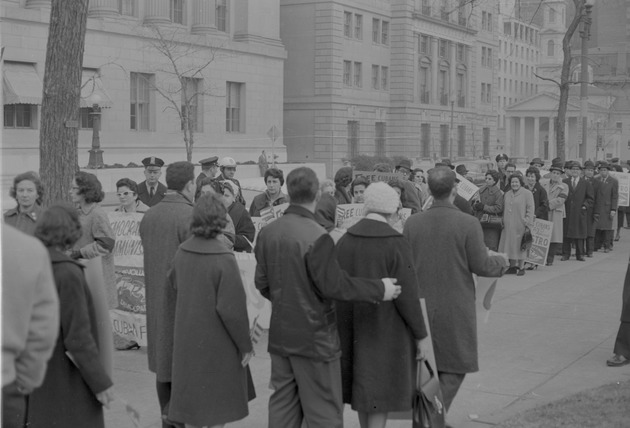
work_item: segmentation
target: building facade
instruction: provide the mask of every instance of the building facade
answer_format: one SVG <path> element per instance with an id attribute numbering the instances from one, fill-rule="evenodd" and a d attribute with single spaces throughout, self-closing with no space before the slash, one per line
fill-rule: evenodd
<path id="1" fill-rule="evenodd" d="M 80 110 L 77 118 L 79 129 L 79 166 L 86 166 L 91 145 L 94 107 L 101 112 L 101 146 L 106 164 L 139 162 L 147 155 L 161 156 L 168 162 L 186 159 L 180 112 L 190 111 L 188 116 L 194 123 L 195 146 L 193 150 L 193 162 L 210 155 L 231 156 L 238 161 L 256 160 L 262 149 L 270 150 L 272 143 L 266 133 L 273 125 L 281 130 L 283 122 L 283 76 L 286 53 L 279 34 L 279 0 L 234 1 L 230 0 L 90 0 L 86 35 Z M 39 119 L 51 0 L 2 0 L 1 5 L 3 60 L 3 121 L 2 156 L 4 174 L 39 167 Z M 280 140 L 274 146 L 281 159 L 286 156 Z M 188 103 L 183 101 L 183 93 L 187 94 Z M 171 62 L 169 56 L 178 58 Z"/>

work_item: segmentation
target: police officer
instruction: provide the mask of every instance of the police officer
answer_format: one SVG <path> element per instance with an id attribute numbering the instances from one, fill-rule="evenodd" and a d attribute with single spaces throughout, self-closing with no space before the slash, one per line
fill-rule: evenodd
<path id="1" fill-rule="evenodd" d="M 161 169 L 164 164 L 163 160 L 154 156 L 143 159 L 142 162 L 145 168 L 144 173 L 146 180 L 142 182 L 138 185 L 138 199 L 146 205 L 150 207 L 154 206 L 162 200 L 167 190 L 166 186 L 158 181 L 161 176 L 162 171 Z"/>
<path id="2" fill-rule="evenodd" d="M 218 161 L 218 156 L 213 156 L 199 161 L 202 171 L 196 179 L 196 187 L 195 200 L 197 200 L 201 192 L 201 188 L 200 184 L 203 179 L 208 177 L 211 178 L 215 178 L 219 170 Z"/>

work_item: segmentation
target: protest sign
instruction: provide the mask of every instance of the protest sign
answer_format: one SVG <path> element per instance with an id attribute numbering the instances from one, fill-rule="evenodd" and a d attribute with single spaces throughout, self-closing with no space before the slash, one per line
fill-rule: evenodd
<path id="1" fill-rule="evenodd" d="M 475 184 L 471 182 L 460 174 L 456 173 L 456 176 L 459 181 L 457 185 L 457 191 L 459 195 L 468 201 L 480 190 Z"/>
<path id="2" fill-rule="evenodd" d="M 364 204 L 341 204 L 337 206 L 336 227 L 343 229 L 347 229 L 357 223 L 360 219 L 364 217 Z"/>
<path id="3" fill-rule="evenodd" d="M 273 207 L 273 208 L 275 219 L 277 219 L 283 216 L 284 215 L 284 211 L 288 208 L 289 204 L 290 203 L 285 203 L 278 205 Z"/>
<path id="4" fill-rule="evenodd" d="M 262 296 L 256 287 L 254 281 L 256 266 L 256 262 L 255 255 L 250 253 L 234 253 L 240 272 L 247 299 L 247 309 L 248 315 L 252 329 L 256 328 L 256 324 L 265 329 L 269 328 L 271 313 L 271 305 L 269 301 Z"/>
<path id="5" fill-rule="evenodd" d="M 535 219 L 531 230 L 533 241 L 530 249 L 526 258 L 526 261 L 533 264 L 544 266 L 545 264 L 551 241 L 553 227 L 553 223 L 545 220 Z"/>
<path id="6" fill-rule="evenodd" d="M 399 173 L 390 173 L 374 171 L 353 171 L 353 181 L 356 177 L 361 176 L 365 178 L 370 182 L 375 182 L 379 181 L 388 182 L 395 179 L 404 179 L 403 175 Z"/>
<path id="7" fill-rule="evenodd" d="M 407 220 L 411 215 L 411 208 L 403 208 L 398 211 L 398 219 L 392 226 L 394 229 L 400 233 L 402 233 L 405 223 Z"/>
<path id="8" fill-rule="evenodd" d="M 628 207 L 630 204 L 630 173 L 612 172 L 611 170 L 610 174 L 618 181 L 618 207 Z"/>

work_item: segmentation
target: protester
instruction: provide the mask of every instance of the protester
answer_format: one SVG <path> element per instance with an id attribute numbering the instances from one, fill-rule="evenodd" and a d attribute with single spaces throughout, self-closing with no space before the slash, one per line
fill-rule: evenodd
<path id="1" fill-rule="evenodd" d="M 530 167 L 532 167 L 536 168 L 540 171 L 544 166 L 544 162 L 541 158 L 537 157 L 538 158 L 534 158 L 530 163 Z"/>
<path id="2" fill-rule="evenodd" d="M 392 277 L 399 279 L 403 291 L 395 301 L 377 304 L 369 303 L 336 302 L 339 334 L 341 345 L 341 367 L 344 404 L 348 402 L 359 415 L 360 426 L 364 428 L 385 427 L 388 412 L 410 410 L 414 388 L 413 375 L 416 357 L 425 355 L 428 346 L 425 339 L 427 335 L 418 294 L 418 286 L 409 245 L 400 233 L 396 232 L 392 227 L 399 204 L 398 195 L 386 183 L 378 182 L 370 185 L 365 192 L 364 218 L 350 228 L 338 243 L 338 258 L 341 268 L 351 275 L 372 278 Z"/>
<path id="3" fill-rule="evenodd" d="M 211 156 L 213 157 L 206 158 L 199 161 L 202 169 L 200 173 L 197 177 L 195 182 L 196 186 L 195 201 L 199 198 L 201 194 L 201 181 L 207 178 L 214 179 L 217 175 L 219 169 L 217 156 Z"/>
<path id="4" fill-rule="evenodd" d="M 534 199 L 534 217 L 543 220 L 547 220 L 548 216 L 548 197 L 546 191 L 539 182 L 541 177 L 538 168 L 534 167 L 531 167 L 526 170 L 525 178 L 526 182 L 526 188 L 531 192 Z"/>
<path id="5" fill-rule="evenodd" d="M 156 388 L 161 411 L 164 418 L 171 395 L 171 370 L 172 364 L 175 297 L 172 288 L 166 286 L 167 274 L 171 262 L 178 248 L 190 235 L 190 223 L 192 216 L 195 188 L 194 165 L 188 161 L 171 163 L 166 169 L 166 181 L 168 190 L 162 202 L 147 212 L 142 219 L 139 230 L 144 250 L 144 265 L 146 293 L 146 327 L 148 366 L 150 371 L 156 373 Z M 166 420 L 162 424 L 162 428 L 175 427 Z"/>
<path id="6" fill-rule="evenodd" d="M 336 216 L 337 200 L 328 192 L 322 192 L 320 198 L 317 203 L 315 211 L 315 218 L 317 223 L 326 229 L 327 233 L 335 229 L 336 223 Z"/>
<path id="7" fill-rule="evenodd" d="M 516 168 L 515 164 L 511 163 L 508 163 L 505 168 L 504 175 L 504 183 L 501 187 L 501 190 L 505 193 L 507 193 L 510 189 L 511 191 L 511 176 L 516 172 Z"/>
<path id="8" fill-rule="evenodd" d="M 594 208 L 597 203 L 597 188 L 599 185 L 599 181 L 595 179 L 595 165 L 591 160 L 585 161 L 583 166 L 584 180 L 588 182 L 592 185 L 594 193 L 594 201 L 592 206 L 588 207 L 586 212 L 587 220 L 587 236 L 585 245 L 586 249 L 586 257 L 593 257 L 593 253 L 595 250 L 595 238 L 596 232 L 594 212 Z"/>
<path id="9" fill-rule="evenodd" d="M 571 252 L 571 245 L 574 244 L 576 248 L 576 259 L 579 261 L 585 261 L 584 257 L 585 253 L 585 240 L 587 236 L 587 218 L 586 214 L 589 207 L 593 206 L 594 194 L 592 185 L 580 177 L 581 169 L 580 163 L 576 161 L 569 163 L 570 168 L 568 172 L 571 176 L 563 181 L 568 186 L 569 190 L 568 196 L 565 203 L 566 216 L 563 229 L 564 235 L 562 261 L 570 260 Z"/>
<path id="10" fill-rule="evenodd" d="M 233 221 L 235 230 L 234 239 L 234 251 L 241 252 L 251 252 L 252 250 L 255 233 L 255 227 L 248 212 L 242 204 L 236 202 L 236 197 L 237 191 L 236 187 L 232 181 L 226 180 L 221 182 L 222 198 L 229 216 Z"/>
<path id="11" fill-rule="evenodd" d="M 412 168 L 410 159 L 400 159 L 395 166 L 395 172 L 396 172 L 402 175 L 401 183 L 403 184 L 404 190 L 403 207 L 411 209 L 412 214 L 420 212 L 422 207 L 418 193 L 416 192 L 415 185 L 409 181 L 409 176 Z"/>
<path id="12" fill-rule="evenodd" d="M 622 296 L 622 309 L 620 326 L 616 337 L 613 356 L 607 360 L 607 366 L 614 367 L 619 367 L 630 363 L 630 260 L 628 266 L 625 278 Z"/>
<path id="13" fill-rule="evenodd" d="M 425 298 L 440 384 L 443 396 L 444 410 L 448 410 L 466 374 L 478 371 L 475 289 L 473 274 L 488 277 L 500 277 L 507 263 L 505 255 L 491 255 L 484 245 L 482 229 L 477 219 L 463 213 L 452 204 L 457 191 L 454 172 L 444 167 L 437 167 L 429 171 L 428 182 L 429 189 L 435 201 L 427 211 L 410 217 L 405 224 L 403 234 L 411 246 L 421 297 Z"/>
<path id="14" fill-rule="evenodd" d="M 350 186 L 350 194 L 352 198 L 352 203 L 364 203 L 364 194 L 366 190 L 370 183 L 366 178 L 362 176 L 357 176 L 352 182 Z"/>
<path id="15" fill-rule="evenodd" d="M 226 224 L 221 233 L 217 238 L 219 240 L 228 248 L 232 251 L 234 249 L 235 235 L 235 227 L 232 218 L 228 215 L 226 210 L 226 217 L 225 215 Z M 222 197 L 223 193 L 222 184 L 218 180 L 206 177 L 199 183 L 201 187 L 200 197 L 205 194 L 214 194 Z"/>
<path id="16" fill-rule="evenodd" d="M 241 280 L 241 274 L 232 251 L 223 245 L 217 238 L 226 224 L 226 209 L 218 195 L 203 195 L 193 209 L 191 225 L 192 236 L 181 244 L 172 262 L 172 267 L 168 274 L 169 282 L 175 301 L 172 389 L 168 418 L 191 427 L 223 427 L 226 423 L 241 419 L 248 415 L 248 390 L 246 366 L 254 353 L 250 339 L 245 290 Z"/>
<path id="17" fill-rule="evenodd" d="M 162 159 L 155 157 L 147 157 L 141 161 L 145 168 L 144 173 L 146 180 L 138 184 L 138 198 L 146 205 L 150 207 L 154 206 L 164 198 L 167 188 L 163 184 L 159 182 L 162 172 L 161 168 L 163 167 L 164 163 Z"/>
<path id="18" fill-rule="evenodd" d="M 504 212 L 503 216 L 504 226 L 499 245 L 499 251 L 506 253 L 509 259 L 510 266 L 505 274 L 516 274 L 522 277 L 525 273 L 523 267 L 527 252 L 523 249 L 522 240 L 527 228 L 531 228 L 533 224 L 535 209 L 533 196 L 531 192 L 524 187 L 524 179 L 520 173 L 516 173 L 510 176 L 511 190 L 505 193 L 504 198 Z"/>
<path id="19" fill-rule="evenodd" d="M 241 203 L 245 207 L 246 203 L 242 193 L 242 187 L 239 181 L 234 177 L 236 170 L 237 165 L 235 160 L 230 157 L 223 157 L 220 162 L 219 165 L 221 173 L 218 178 L 220 181 L 229 180 L 236 184 L 237 188 L 236 196 L 235 197 L 237 202 Z"/>
<path id="20" fill-rule="evenodd" d="M 416 168 L 413 172 L 413 176 L 409 178 L 411 179 L 418 191 L 418 195 L 420 199 L 421 206 L 423 206 L 429 196 L 428 189 L 424 175 L 424 171 L 420 168 Z"/>
<path id="21" fill-rule="evenodd" d="M 335 186 L 335 191 L 334 196 L 338 204 L 348 204 L 352 202 L 351 197 L 349 193 L 349 187 L 352 181 L 352 167 L 341 167 L 336 173 L 334 178 Z"/>
<path id="22" fill-rule="evenodd" d="M 53 205 L 42 214 L 35 231 L 35 235 L 48 249 L 59 299 L 60 321 L 58 339 L 51 357 L 43 384 L 30 395 L 28 405 L 27 426 L 34 428 L 55 427 L 97 428 L 105 426 L 102 405 L 107 407 L 114 398 L 112 391 L 112 382 L 101 362 L 99 354 L 96 320 L 92 297 L 85 278 L 82 265 L 63 254 L 82 237 L 81 225 L 78 212 L 71 207 L 62 205 Z M 78 174 L 77 181 L 82 182 Z"/>
<path id="23" fill-rule="evenodd" d="M 481 223 L 486 247 L 497 252 L 502 229 L 502 225 L 496 222 L 492 223 L 489 217 L 493 217 L 502 219 L 504 199 L 503 192 L 498 188 L 497 184 L 500 176 L 497 170 L 488 170 L 485 175 L 485 183 L 479 190 L 479 200 L 474 203 L 473 208 L 477 219 L 484 220 L 484 215 L 487 220 Z"/>
<path id="24" fill-rule="evenodd" d="M 471 205 L 465 198 L 458 194 L 456 194 L 453 204 L 456 207 L 461 211 L 474 217 L 474 212 Z M 447 167 L 452 170 L 454 169 L 450 160 L 446 159 L 441 162 L 435 163 L 435 167 Z M 459 182 L 459 179 L 455 178 L 456 186 Z"/>
<path id="25" fill-rule="evenodd" d="M 259 168 L 261 177 L 264 177 L 266 172 L 267 171 L 269 167 L 267 157 L 264 149 L 262 152 L 260 156 L 259 155 L 258 164 Z"/>
<path id="26" fill-rule="evenodd" d="M 455 169 L 456 173 L 459 174 L 465 178 L 470 181 L 471 179 L 469 175 L 469 172 L 466 167 L 465 164 L 459 164 Z"/>
<path id="27" fill-rule="evenodd" d="M 549 249 L 546 263 L 547 267 L 552 265 L 556 254 L 558 254 L 561 249 L 563 241 L 563 232 L 565 213 L 565 202 L 569 192 L 568 185 L 562 181 L 564 172 L 561 163 L 555 163 L 550 168 L 550 180 L 548 198 L 549 209 L 548 220 L 553 223 Z"/>
<path id="28" fill-rule="evenodd" d="M 310 428 L 339 428 L 343 426 L 343 408 L 341 392 L 340 353 L 333 298 L 340 300 L 358 300 L 372 302 L 391 299 L 400 291 L 400 287 L 391 287 L 390 280 L 354 280 L 346 278 L 336 262 L 336 254 L 333 240 L 315 220 L 314 214 L 319 194 L 319 183 L 313 170 L 302 166 L 290 172 L 287 178 L 287 186 L 291 203 L 282 217 L 261 229 L 255 250 L 257 263 L 255 278 L 256 287 L 272 304 L 268 351 L 271 357 L 271 386 L 273 390 L 269 403 L 269 427 L 299 427 L 304 420 Z"/>
<path id="29" fill-rule="evenodd" d="M 495 158 L 497 165 L 497 169 L 499 173 L 500 177 L 498 187 L 503 190 L 507 185 L 508 178 L 505 170 L 507 164 L 509 160 L 508 154 L 498 154 Z"/>
<path id="30" fill-rule="evenodd" d="M 609 175 L 609 171 L 611 167 L 608 163 L 604 162 L 599 165 L 600 176 L 596 180 L 597 184 L 595 188 L 596 190 L 594 199 L 595 201 L 593 218 L 595 223 L 596 233 L 594 246 L 597 250 L 603 245 L 604 253 L 608 253 L 612 249 L 614 228 L 613 223 L 618 207 L 618 184 L 617 180 Z"/>
<path id="31" fill-rule="evenodd" d="M 40 179 L 37 173 L 30 171 L 18 175 L 14 178 L 12 187 L 10 189 L 10 196 L 16 200 L 17 204 L 15 208 L 10 209 L 4 213 L 4 222 L 30 235 L 33 235 L 36 223 L 42 211 L 41 204 L 43 196 L 43 187 Z"/>
<path id="32" fill-rule="evenodd" d="M 252 217 L 259 217 L 261 210 L 283 204 L 289 202 L 288 197 L 281 190 L 284 183 L 283 170 L 272 168 L 266 170 L 264 174 L 264 181 L 267 188 L 262 194 L 256 196 L 251 203 L 249 210 L 249 215 Z"/>
<path id="33" fill-rule="evenodd" d="M 22 428 L 26 425 L 27 396 L 43 383 L 48 361 L 53 351 L 59 332 L 59 303 L 48 253 L 40 241 L 10 226 L 2 224 L 1 228 L 2 234 L 2 398 L 2 427 L 7 428 Z"/>
<path id="34" fill-rule="evenodd" d="M 335 185 L 333 181 L 329 179 L 324 179 L 320 184 L 320 190 L 322 194 L 329 194 L 334 197 L 335 191 Z"/>
<path id="35" fill-rule="evenodd" d="M 136 182 L 128 178 L 124 178 L 117 181 L 116 185 L 117 189 L 117 193 L 120 203 L 119 207 L 114 211 L 121 212 L 134 213 L 132 212 L 145 213 L 150 208 L 139 200 Z"/>

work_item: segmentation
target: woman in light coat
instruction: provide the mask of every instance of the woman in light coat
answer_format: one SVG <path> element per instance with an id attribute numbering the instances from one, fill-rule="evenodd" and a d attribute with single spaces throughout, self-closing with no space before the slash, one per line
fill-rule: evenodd
<path id="1" fill-rule="evenodd" d="M 566 216 L 565 207 L 565 202 L 569 192 L 568 185 L 563 182 L 563 170 L 561 164 L 551 165 L 550 172 L 550 179 L 548 197 L 548 203 L 549 207 L 548 220 L 553 223 L 550 247 L 548 253 L 546 266 L 551 266 L 554 260 L 555 254 L 561 249 L 563 240 L 563 220 Z"/>

